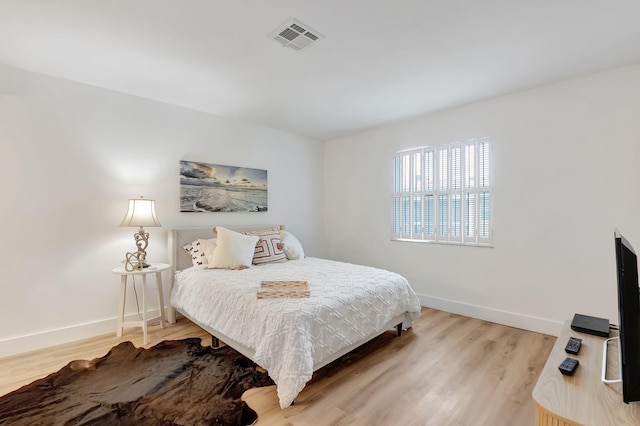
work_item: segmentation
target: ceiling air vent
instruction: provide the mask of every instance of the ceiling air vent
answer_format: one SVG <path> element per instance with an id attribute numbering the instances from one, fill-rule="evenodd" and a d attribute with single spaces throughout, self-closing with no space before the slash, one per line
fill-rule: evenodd
<path id="1" fill-rule="evenodd" d="M 270 36 L 284 47 L 288 47 L 298 51 L 302 50 L 315 43 L 324 37 L 319 33 L 306 25 L 294 19 L 292 19 L 284 25 L 275 30 Z"/>

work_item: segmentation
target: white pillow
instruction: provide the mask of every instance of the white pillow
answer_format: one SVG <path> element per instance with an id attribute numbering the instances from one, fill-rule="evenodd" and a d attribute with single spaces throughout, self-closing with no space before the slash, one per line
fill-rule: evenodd
<path id="1" fill-rule="evenodd" d="M 283 249 L 288 260 L 292 260 L 299 259 L 303 259 L 305 256 L 303 248 L 301 244 L 295 236 L 287 231 L 280 230 L 281 241 L 284 245 Z"/>
<path id="2" fill-rule="evenodd" d="M 197 240 L 183 246 L 184 249 L 190 254 L 192 261 L 193 266 L 202 265 L 208 263 L 203 245 L 201 244 L 199 240 Z"/>
<path id="3" fill-rule="evenodd" d="M 213 232 L 217 231 L 217 246 L 213 254 L 212 259 L 207 268 L 226 269 L 243 269 L 251 266 L 252 261 L 256 245 L 261 237 L 245 235 L 217 226 Z"/>
<path id="4" fill-rule="evenodd" d="M 212 255 L 216 247 L 216 238 L 211 239 L 199 239 L 185 245 L 183 247 L 191 256 L 193 266 L 201 265 L 205 265 L 211 262 Z"/>
<path id="5" fill-rule="evenodd" d="M 200 245 L 201 249 L 203 249 L 205 258 L 203 264 L 211 263 L 215 250 L 217 246 L 217 237 L 212 239 L 199 239 L 198 242 Z"/>

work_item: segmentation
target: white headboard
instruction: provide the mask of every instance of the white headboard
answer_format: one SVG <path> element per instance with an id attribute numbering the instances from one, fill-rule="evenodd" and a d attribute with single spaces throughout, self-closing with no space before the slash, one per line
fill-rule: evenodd
<path id="1" fill-rule="evenodd" d="M 214 237 L 213 230 L 214 226 L 209 227 L 191 228 L 180 228 L 170 229 L 168 235 L 168 244 L 169 262 L 171 266 L 171 272 L 168 282 L 169 296 L 172 290 L 176 271 L 179 271 L 192 266 L 191 256 L 187 251 L 183 249 L 183 246 L 198 239 L 209 239 Z M 238 232 L 244 232 L 276 228 L 284 229 L 284 225 L 254 225 L 232 226 L 220 225 L 226 228 Z M 175 322 L 175 309 L 170 306 L 168 319 L 171 323 Z"/>

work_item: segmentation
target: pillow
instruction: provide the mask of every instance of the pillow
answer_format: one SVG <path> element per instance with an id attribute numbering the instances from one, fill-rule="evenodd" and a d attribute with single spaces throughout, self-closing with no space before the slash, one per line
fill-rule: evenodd
<path id="1" fill-rule="evenodd" d="M 261 237 L 245 235 L 217 226 L 214 232 L 217 232 L 217 246 L 213 254 L 212 259 L 207 268 L 224 269 L 242 269 L 250 267 L 257 242 Z"/>
<path id="2" fill-rule="evenodd" d="M 283 245 L 281 241 L 280 231 L 277 227 L 272 229 L 257 231 L 248 231 L 243 234 L 257 236 L 260 238 L 255 248 L 252 261 L 253 265 L 260 265 L 269 263 L 282 262 L 287 261 L 287 258 L 283 250 Z"/>
<path id="3" fill-rule="evenodd" d="M 201 265 L 205 265 L 210 263 L 212 254 L 216 247 L 216 238 L 207 240 L 199 239 L 185 245 L 183 247 L 191 256 L 193 266 Z"/>
<path id="4" fill-rule="evenodd" d="M 280 233 L 281 240 L 284 245 L 283 250 L 288 260 L 303 259 L 305 256 L 303 248 L 301 244 L 294 235 L 286 231 L 282 230 Z"/>
<path id="5" fill-rule="evenodd" d="M 197 240 L 182 246 L 191 256 L 193 266 L 202 265 L 207 263 L 207 258 L 206 258 L 204 249 L 201 244 L 199 240 Z"/>
<path id="6" fill-rule="evenodd" d="M 211 263 L 214 252 L 217 246 L 217 238 L 213 238 L 211 239 L 199 239 L 198 241 L 200 245 L 204 252 L 205 260 L 205 264 Z"/>

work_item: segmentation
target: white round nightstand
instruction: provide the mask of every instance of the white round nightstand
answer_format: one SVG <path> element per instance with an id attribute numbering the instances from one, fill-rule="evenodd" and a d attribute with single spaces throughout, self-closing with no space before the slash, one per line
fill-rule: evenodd
<path id="1" fill-rule="evenodd" d="M 144 339 L 144 345 L 147 345 L 147 329 L 148 323 L 159 319 L 161 328 L 165 327 L 165 311 L 162 280 L 162 272 L 170 268 L 170 264 L 160 263 L 155 263 L 141 270 L 127 271 L 124 266 L 114 268 L 112 272 L 121 276 L 121 284 L 119 304 L 117 328 L 117 336 L 121 338 L 124 327 L 142 327 Z M 124 315 L 126 296 L 126 289 L 129 276 L 133 277 L 138 276 L 142 276 L 142 321 L 124 321 Z M 159 308 L 160 315 L 153 318 L 147 318 L 146 293 L 147 275 L 155 273 L 155 278 L 158 296 Z"/>

